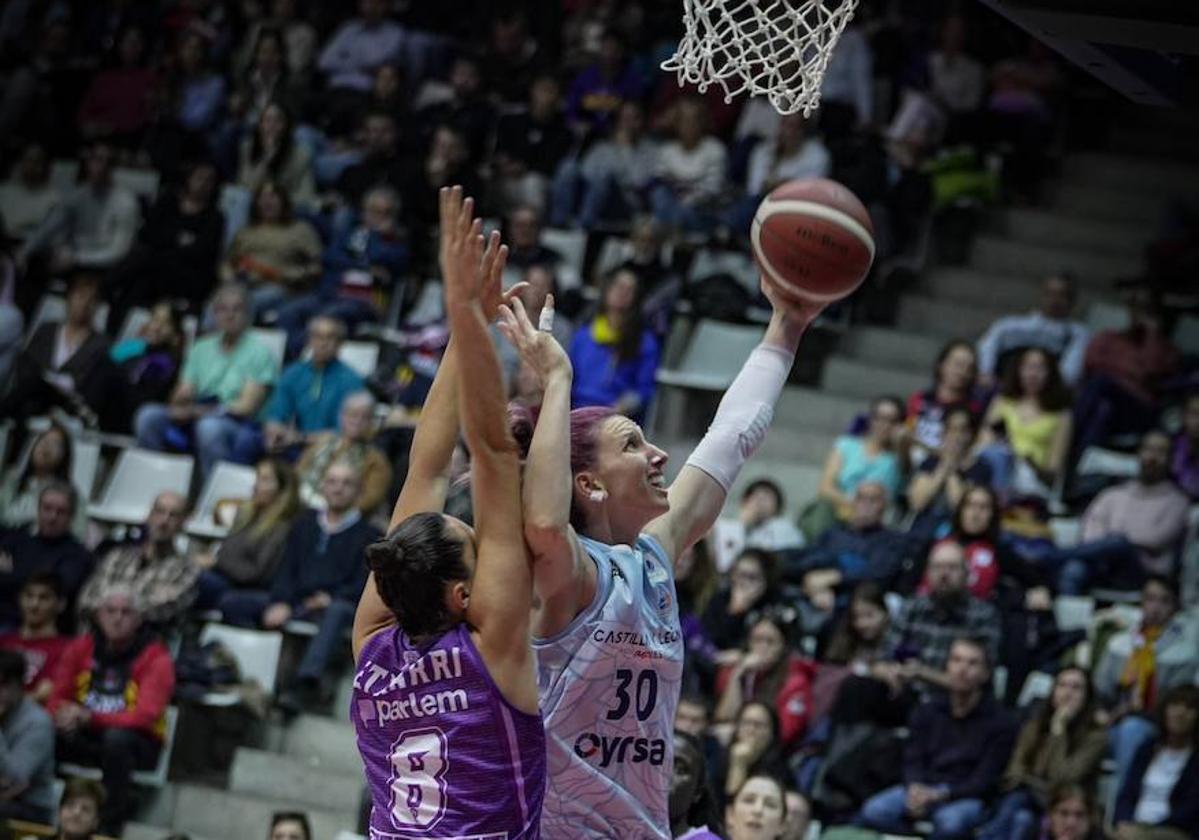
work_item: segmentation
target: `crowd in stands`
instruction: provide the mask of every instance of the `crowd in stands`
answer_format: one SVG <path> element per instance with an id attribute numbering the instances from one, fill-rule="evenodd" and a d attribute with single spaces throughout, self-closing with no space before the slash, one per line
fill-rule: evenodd
<path id="1" fill-rule="evenodd" d="M 328 709 L 365 563 L 405 473 L 412 425 L 449 337 L 436 302 L 436 190 L 459 183 L 504 233 L 510 274 L 533 321 L 554 295 L 554 337 L 570 352 L 574 406 L 609 405 L 645 424 L 678 305 L 742 317 L 757 291 L 684 280 L 698 251 L 747 253 L 749 222 L 762 195 L 791 178 L 836 177 L 871 207 L 880 260 L 919 253 L 921 230 L 957 198 L 1035 204 L 1050 171 L 1068 107 L 1066 72 L 1045 48 L 974 6 L 865 2 L 834 53 L 817 115 L 780 117 L 768 103 L 682 87 L 656 68 L 681 34 L 677 5 L 645 2 L 517 4 L 180 0 L 14 3 L 0 5 L 0 412 L 12 441 L 0 480 L 0 816 L 58 825 L 59 838 L 117 835 L 135 810 L 131 775 L 158 762 L 176 679 L 177 644 L 217 611 L 224 623 L 301 636 L 303 650 L 275 700 L 284 713 Z M 1064 270 L 1047 277 L 1030 307 L 946 344 L 917 394 L 889 395 L 887 382 L 827 452 L 817 492 L 794 518 L 779 483 L 755 480 L 675 572 L 688 663 L 677 725 L 671 811 L 675 836 L 804 839 L 815 820 L 826 828 L 993 840 L 1182 840 L 1199 836 L 1199 413 L 1195 361 L 1178 350 L 1159 283 L 1121 278 L 1126 326 L 1094 332 L 1077 316 L 1086 285 Z M 88 517 L 93 487 L 77 486 L 78 441 L 100 431 L 109 444 L 195 457 L 189 492 L 158 487 L 143 524 L 114 530 Z M 253 469 L 250 497 L 216 505 L 223 539 L 189 537 L 186 526 L 204 482 L 226 461 Z M 1078 467 L 1098 445 L 1135 454 L 1135 475 L 1101 481 Z M 541 394 L 497 331 L 495 336 L 512 400 L 535 409 Z M 1059 624 L 1062 595 L 1105 603 L 1089 633 Z M 104 784 L 72 779 L 56 803 L 50 782 L 68 764 L 100 768 Z M 278 814 L 271 840 L 311 838 L 303 814 Z M 586 252 L 576 260 L 545 229 L 582 231 Z M 1080 517 L 1078 539 L 1061 539 L 1051 520 L 1066 511 Z M 366 368 L 345 361 L 364 342 L 377 351 Z M 469 468 L 463 451 L 452 479 L 459 502 Z M 1002 159 L 998 181 L 981 161 Z"/>

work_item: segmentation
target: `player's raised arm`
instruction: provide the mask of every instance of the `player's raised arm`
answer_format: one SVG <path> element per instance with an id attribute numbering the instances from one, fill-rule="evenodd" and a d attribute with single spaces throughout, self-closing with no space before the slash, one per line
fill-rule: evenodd
<path id="1" fill-rule="evenodd" d="M 763 440 L 770 425 L 775 407 L 785 385 L 802 335 L 822 307 L 815 305 L 786 308 L 778 303 L 770 287 L 763 282 L 763 291 L 775 306 L 772 318 L 761 343 L 753 350 L 722 399 L 707 433 L 692 453 L 669 489 L 669 511 L 651 522 L 644 530 L 657 539 L 671 558 L 675 559 L 707 533 L 721 512 L 728 492 L 745 462 L 751 457 Z"/>
<path id="2" fill-rule="evenodd" d="M 544 394 L 526 462 L 523 491 L 525 537 L 534 559 L 534 586 L 537 599 L 537 633 L 547 635 L 568 623 L 589 599 L 594 586 L 593 564 L 585 562 L 570 520 L 573 492 L 571 464 L 571 390 L 573 373 L 569 357 L 552 335 L 553 301 L 551 296 L 542 311 L 543 324 L 533 326 L 519 299 L 500 309 L 500 329 L 536 376 Z"/>

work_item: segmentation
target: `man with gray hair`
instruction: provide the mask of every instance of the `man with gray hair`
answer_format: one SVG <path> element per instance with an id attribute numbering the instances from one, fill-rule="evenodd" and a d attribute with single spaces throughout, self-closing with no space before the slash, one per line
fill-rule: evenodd
<path id="1" fill-rule="evenodd" d="M 400 196 L 392 187 L 377 186 L 367 191 L 363 198 L 358 218 L 325 250 L 323 257 L 324 273 L 317 291 L 294 300 L 280 307 L 277 324 L 288 333 L 287 349 L 289 358 L 298 356 L 303 349 L 306 325 L 313 316 L 322 314 L 341 319 L 352 336 L 360 324 L 378 320 L 407 270 L 409 259 L 409 246 L 399 228 Z"/>
<path id="2" fill-rule="evenodd" d="M 234 460 L 244 464 L 254 464 L 265 454 L 295 459 L 314 434 L 335 429 L 338 421 L 338 413 L 346 396 L 365 387 L 362 377 L 337 357 L 346 336 L 346 325 L 334 316 L 318 315 L 310 320 L 307 327 L 308 351 L 305 357 L 290 364 L 284 369 L 266 410 L 264 426 L 261 435 L 239 435 Z"/>
<path id="3" fill-rule="evenodd" d="M 139 446 L 160 451 L 167 450 L 196 453 L 201 473 L 206 475 L 219 460 L 231 460 L 240 436 L 257 434 L 259 413 L 277 377 L 277 365 L 268 348 L 249 333 L 249 300 L 244 288 L 233 283 L 219 287 L 213 298 L 212 309 L 217 331 L 196 341 L 185 360 L 179 381 L 168 404 L 146 404 L 136 414 L 134 425 Z"/>
<path id="4" fill-rule="evenodd" d="M 126 584 L 110 584 L 99 593 L 94 630 L 76 639 L 64 650 L 46 708 L 53 718 L 58 737 L 59 760 L 100 767 L 108 794 L 102 817 L 103 833 L 118 837 L 131 812 L 130 779 L 134 770 L 151 768 L 157 760 L 165 734 L 165 713 L 174 689 L 175 669 L 168 649 L 144 623 L 139 591 Z"/>
<path id="5" fill-rule="evenodd" d="M 136 593 L 141 605 L 141 615 L 148 622 L 162 627 L 180 620 L 196 597 L 199 568 L 176 547 L 175 541 L 181 531 L 188 512 L 187 500 L 177 493 L 167 490 L 156 497 L 143 529 L 141 541 L 117 546 L 106 553 L 78 599 L 81 617 L 93 620 L 102 603 L 103 595 L 116 586 L 127 587 Z"/>

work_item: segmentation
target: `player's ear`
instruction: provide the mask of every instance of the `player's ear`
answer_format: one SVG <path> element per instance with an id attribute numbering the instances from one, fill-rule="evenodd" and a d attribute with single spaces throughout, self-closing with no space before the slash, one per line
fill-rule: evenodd
<path id="1" fill-rule="evenodd" d="M 463 612 L 467 607 L 469 602 L 470 592 L 469 584 L 464 581 L 460 581 L 453 584 L 451 591 L 451 602 L 456 612 Z"/>

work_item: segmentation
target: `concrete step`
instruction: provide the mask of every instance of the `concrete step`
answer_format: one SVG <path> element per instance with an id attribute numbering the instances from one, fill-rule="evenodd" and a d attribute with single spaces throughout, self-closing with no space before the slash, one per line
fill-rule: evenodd
<path id="1" fill-rule="evenodd" d="M 1067 181 L 1096 185 L 1110 186 L 1139 193 L 1171 194 L 1183 189 L 1192 192 L 1199 190 L 1199 167 L 1155 156 L 1103 153 L 1097 152 L 1084 152 L 1069 155 L 1064 161 L 1063 176 Z"/>
<path id="2" fill-rule="evenodd" d="M 232 793 L 275 799 L 296 799 L 318 808 L 334 811 L 355 807 L 366 783 L 361 771 L 349 772 L 309 766 L 288 755 L 241 747 L 236 751 L 230 774 L 229 788 Z"/>
<path id="3" fill-rule="evenodd" d="M 784 389 L 774 413 L 774 423 L 781 427 L 806 429 L 812 431 L 822 431 L 836 435 L 844 433 L 855 416 L 869 409 L 869 400 L 830 392 L 826 390 L 800 387 L 789 387 Z"/>
<path id="4" fill-rule="evenodd" d="M 825 363 L 822 378 L 822 385 L 825 390 L 839 394 L 859 397 L 864 407 L 875 398 L 883 394 L 896 394 L 904 396 L 929 385 L 930 371 L 925 365 L 883 365 L 834 354 Z"/>
<path id="5" fill-rule="evenodd" d="M 1108 146 L 1115 153 L 1194 163 L 1199 162 L 1199 145 L 1193 141 L 1199 131 L 1189 122 L 1173 126 L 1164 126 L 1144 123 L 1139 119 L 1119 124 L 1113 131 Z"/>
<path id="6" fill-rule="evenodd" d="M 302 811 L 306 813 L 312 826 L 314 840 L 334 840 L 340 831 L 355 829 L 358 821 L 359 798 L 357 793 L 340 804 L 337 809 L 326 809 L 313 804 L 306 791 L 297 791 L 287 798 L 275 798 L 226 791 L 190 784 L 179 784 L 175 813 L 170 825 L 171 830 L 191 836 L 215 838 L 256 838 L 266 836 L 272 814 L 281 811 Z"/>
<path id="7" fill-rule="evenodd" d="M 922 295 L 907 295 L 901 300 L 897 320 L 897 327 L 938 337 L 943 341 L 957 338 L 972 341 L 979 336 L 998 318 L 1021 310 L 1006 306 L 970 304 Z M 925 382 L 921 387 L 928 387 L 930 371 L 924 371 Z"/>
<path id="8" fill-rule="evenodd" d="M 281 752 L 310 767 L 331 772 L 362 773 L 362 765 L 356 744 L 353 726 L 345 720 L 317 715 L 301 715 L 294 719 L 282 734 Z"/>
<path id="9" fill-rule="evenodd" d="M 963 305 L 1004 310 L 1009 314 L 1034 309 L 1040 300 L 1042 281 L 1038 279 L 987 274 L 970 268 L 946 267 L 932 270 L 921 279 L 918 291 L 926 296 Z M 1079 312 L 1085 311 L 1087 305 L 1095 301 L 1118 302 L 1118 298 L 1110 283 L 1101 285 L 1094 283 L 1086 284 L 1079 282 Z"/>
<path id="10" fill-rule="evenodd" d="M 779 462 L 789 462 L 817 466 L 822 465 L 837 436 L 833 433 L 786 426 L 774 423 L 758 451 L 756 457 Z"/>
<path id="11" fill-rule="evenodd" d="M 1154 220 L 1128 220 L 1124 223 L 1071 215 L 1052 210 L 1011 208 L 996 216 L 996 226 L 1001 234 L 1010 240 L 1036 245 L 1085 249 L 1100 253 L 1138 258 L 1154 233 Z"/>
<path id="12" fill-rule="evenodd" d="M 1085 277 L 1087 286 L 1092 283 L 1109 284 L 1118 278 L 1137 276 L 1144 270 L 1140 257 L 1127 257 L 1099 254 L 1083 249 L 1030 245 L 990 235 L 981 235 L 975 239 L 970 260 L 971 267 L 987 273 L 1016 275 L 1040 279 L 1051 273 L 1064 270 L 1071 271 L 1080 278 Z"/>
<path id="13" fill-rule="evenodd" d="M 879 363 L 890 366 L 902 366 L 931 367 L 943 342 L 926 334 L 881 327 L 854 326 L 846 335 L 838 349 L 838 353 L 859 360 Z"/>
<path id="14" fill-rule="evenodd" d="M 1167 200 L 1167 194 L 1157 193 L 1152 195 L 1137 193 L 1108 185 L 1068 181 L 1059 184 L 1053 192 L 1053 208 L 1071 215 L 1119 222 L 1127 218 L 1135 218 L 1137 226 L 1150 222 L 1155 223 L 1160 219 Z"/>

